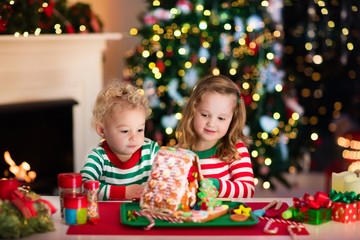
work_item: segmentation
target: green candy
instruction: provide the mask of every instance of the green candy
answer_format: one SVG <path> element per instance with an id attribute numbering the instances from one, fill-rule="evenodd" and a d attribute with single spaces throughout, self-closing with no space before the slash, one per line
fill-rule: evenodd
<path id="1" fill-rule="evenodd" d="M 188 217 L 192 216 L 192 212 L 182 212 L 182 216 L 187 217 Z"/>
<path id="2" fill-rule="evenodd" d="M 291 219 L 293 216 L 293 214 L 291 210 L 289 209 L 287 210 L 282 213 L 282 217 L 285 219 Z"/>
<path id="3" fill-rule="evenodd" d="M 75 222 L 79 225 L 84 224 L 87 222 L 87 208 L 80 208 L 82 209 L 78 209 L 77 212 L 77 216 L 76 221 L 78 222 Z"/>
<path id="4" fill-rule="evenodd" d="M 199 198 L 202 199 L 206 197 L 207 195 L 207 194 L 203 192 L 199 192 L 198 195 Z"/>

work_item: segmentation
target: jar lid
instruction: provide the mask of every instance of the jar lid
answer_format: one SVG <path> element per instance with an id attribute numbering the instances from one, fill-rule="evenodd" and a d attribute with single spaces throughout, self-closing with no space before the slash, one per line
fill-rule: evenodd
<path id="1" fill-rule="evenodd" d="M 61 173 L 59 174 L 58 175 L 58 186 L 64 188 L 74 188 L 81 187 L 82 183 L 82 175 L 79 173 Z"/>
<path id="2" fill-rule="evenodd" d="M 78 194 L 73 194 L 67 193 L 69 194 L 64 194 L 64 208 L 73 209 L 87 208 L 87 196 L 84 194 L 76 193 Z"/>
<path id="3" fill-rule="evenodd" d="M 99 181 L 95 180 L 88 180 L 84 181 L 84 189 L 98 189 L 100 185 L 99 186 Z"/>

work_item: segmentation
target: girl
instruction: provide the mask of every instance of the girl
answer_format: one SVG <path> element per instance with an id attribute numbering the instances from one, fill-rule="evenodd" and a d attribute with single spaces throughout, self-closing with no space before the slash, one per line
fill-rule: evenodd
<path id="1" fill-rule="evenodd" d="M 238 87 L 233 81 L 224 76 L 211 76 L 213 75 L 202 78 L 191 95 L 188 103 L 183 111 L 183 119 L 178 123 L 177 131 L 178 147 L 190 149 L 199 155 L 201 171 L 204 177 L 211 179 L 219 192 L 218 197 L 235 198 L 251 198 L 254 194 L 254 182 L 252 166 L 249 154 L 245 144 L 250 142 L 242 132 L 246 119 L 246 112 L 244 102 Z"/>
<path id="2" fill-rule="evenodd" d="M 158 144 L 144 136 L 145 127 L 145 123 L 151 112 L 146 96 L 135 87 L 128 83 L 115 81 L 99 93 L 94 106 L 92 123 L 98 135 L 102 137 L 105 141 L 100 142 L 90 153 L 84 166 L 80 172 L 84 180 L 98 180 L 100 184 L 99 200 L 121 200 L 126 199 L 139 198 L 143 190 L 143 184 L 147 181 L 151 168 L 154 156 L 159 148 Z"/>

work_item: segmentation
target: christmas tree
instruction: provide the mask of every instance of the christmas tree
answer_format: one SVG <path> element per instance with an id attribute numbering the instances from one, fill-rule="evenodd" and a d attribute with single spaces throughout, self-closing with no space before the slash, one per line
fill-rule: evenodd
<path id="1" fill-rule="evenodd" d="M 17 37 L 22 36 L 26 37 L 30 35 L 38 35 L 42 33 L 58 34 L 67 33 L 79 33 L 98 32 L 102 31 L 102 23 L 98 16 L 93 13 L 89 4 L 78 2 L 69 6 L 66 0 L 26 0 L 22 1 L 6 0 L 0 0 L 0 34 L 12 34 Z"/>
<path id="2" fill-rule="evenodd" d="M 296 163 L 292 161 L 299 152 L 294 150 L 299 148 L 290 148 L 297 145 L 296 139 L 298 132 L 299 119 L 303 111 L 297 102 L 294 90 L 294 83 L 285 78 L 285 73 L 281 70 L 282 60 L 282 42 L 281 1 L 260 1 L 256 0 L 230 1 L 210 1 L 194 0 L 162 1 L 156 0 L 148 2 L 148 9 L 142 20 L 143 26 L 139 29 L 131 29 L 131 34 L 143 36 L 141 42 L 127 57 L 126 78 L 142 88 L 149 98 L 153 114 L 146 128 L 146 135 L 162 144 L 171 146 L 176 144 L 175 129 L 178 121 L 181 117 L 181 111 L 187 101 L 189 95 L 199 79 L 208 74 L 219 75 L 226 75 L 240 86 L 247 108 L 248 124 L 245 130 L 253 142 L 249 150 L 252 157 L 255 177 L 262 179 L 264 188 L 275 188 L 271 183 L 273 176 L 287 184 L 281 173 L 297 169 Z"/>

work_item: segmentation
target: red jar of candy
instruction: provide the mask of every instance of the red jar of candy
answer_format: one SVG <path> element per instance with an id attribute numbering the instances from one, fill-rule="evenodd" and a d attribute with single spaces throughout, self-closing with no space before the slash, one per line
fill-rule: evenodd
<path id="1" fill-rule="evenodd" d="M 84 194 L 65 194 L 64 197 L 64 213 L 65 223 L 71 225 L 78 225 L 85 224 L 87 221 L 87 196 Z"/>

